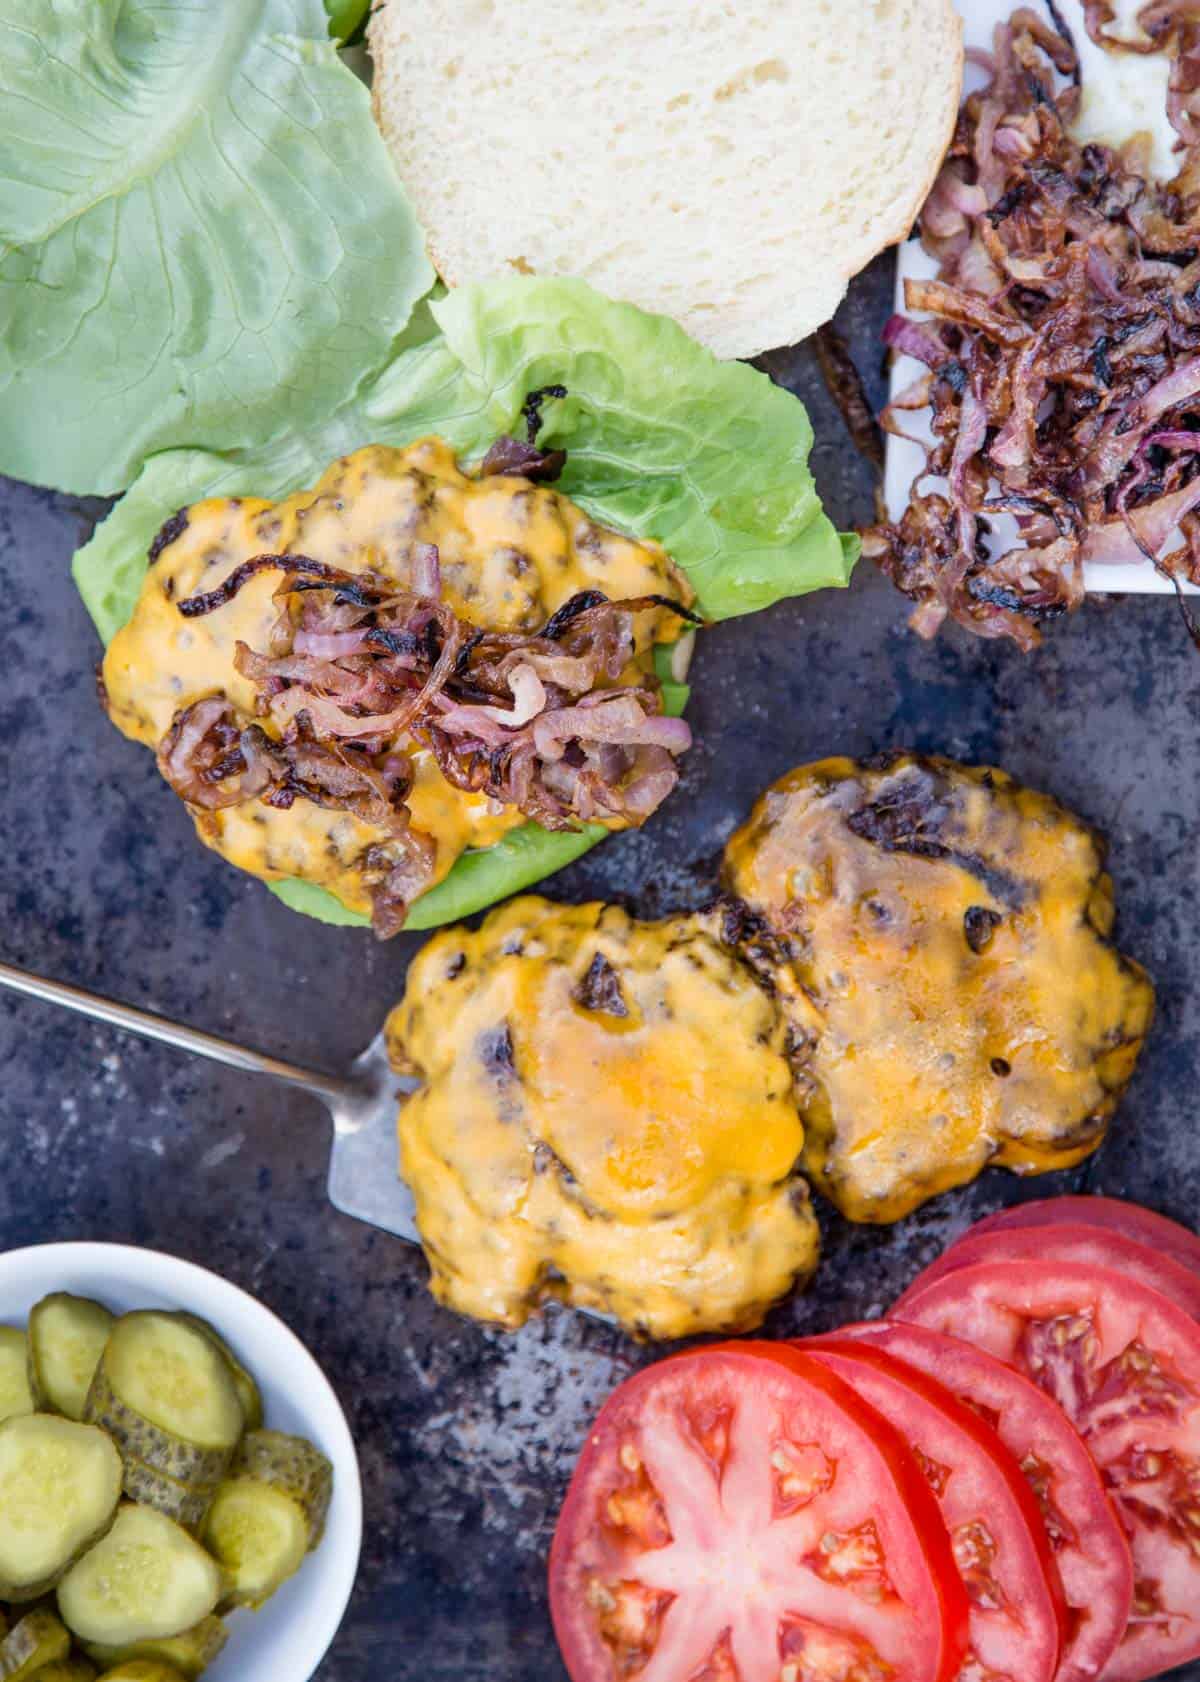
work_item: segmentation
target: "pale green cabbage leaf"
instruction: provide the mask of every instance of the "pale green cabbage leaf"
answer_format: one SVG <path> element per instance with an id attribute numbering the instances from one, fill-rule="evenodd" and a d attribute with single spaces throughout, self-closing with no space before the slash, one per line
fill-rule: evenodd
<path id="1" fill-rule="evenodd" d="M 114 493 L 133 481 L 148 454 L 175 446 L 233 450 L 325 423 L 383 365 L 433 276 L 422 237 L 373 121 L 367 91 L 338 57 L 321 0 L 0 0 L 0 473 L 80 493 Z"/>

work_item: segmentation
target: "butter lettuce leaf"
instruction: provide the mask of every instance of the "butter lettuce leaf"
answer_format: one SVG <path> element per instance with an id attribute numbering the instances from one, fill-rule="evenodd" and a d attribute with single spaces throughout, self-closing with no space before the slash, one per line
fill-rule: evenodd
<path id="1" fill-rule="evenodd" d="M 318 425 L 346 405 L 383 364 L 433 277 L 421 235 L 372 118 L 367 91 L 337 55 L 323 0 L 220 0 L 164 5 L 161 0 L 0 0 L 0 472 L 79 493 L 117 493 L 134 479 L 147 456 L 174 446 L 233 451 Z"/>
<path id="2" fill-rule="evenodd" d="M 807 464 L 813 434 L 801 401 L 746 365 L 720 363 L 672 322 L 608 300 L 579 281 L 517 278 L 466 287 L 422 302 L 381 373 L 318 425 L 285 433 L 262 447 L 228 451 L 170 450 L 151 456 L 135 483 L 75 558 L 75 581 L 106 643 L 131 615 L 145 576 L 147 550 L 161 524 L 180 507 L 208 496 L 257 495 L 274 499 L 316 482 L 330 461 L 369 442 L 403 446 L 430 432 L 444 436 L 467 462 L 478 459 L 499 432 L 519 430 L 528 392 L 561 383 L 569 395 L 546 402 L 539 442 L 569 453 L 560 487 L 598 521 L 661 543 L 690 579 L 705 617 L 714 621 L 758 610 L 783 598 L 847 583 L 857 554 L 856 540 L 838 534 L 823 511 Z M 552 835 L 529 823 L 490 849 L 464 854 L 445 881 L 416 902 L 408 926 L 423 929 L 467 915 L 560 869 L 609 833 L 597 825 L 571 835 Z M 331 922 L 364 922 L 311 883 L 271 884 L 288 904 Z M 683 708 L 688 686 L 673 683 L 664 695 L 670 711 Z"/>
<path id="3" fill-rule="evenodd" d="M 433 314 L 462 365 L 487 398 L 496 430 L 512 430 L 527 392 L 561 382 L 568 398 L 548 406 L 540 444 L 569 451 L 559 487 L 601 522 L 660 543 L 686 572 L 706 617 L 716 620 L 756 611 L 791 595 L 847 583 L 857 554 L 857 540 L 841 538 L 823 512 L 808 462 L 814 435 L 802 402 L 744 363 L 719 361 L 670 319 L 609 300 L 579 280 L 533 280 L 514 278 L 460 288 L 433 305 Z"/>

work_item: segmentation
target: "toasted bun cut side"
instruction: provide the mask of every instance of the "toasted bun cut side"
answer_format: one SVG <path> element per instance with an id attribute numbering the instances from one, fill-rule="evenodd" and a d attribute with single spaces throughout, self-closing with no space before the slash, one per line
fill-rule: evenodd
<path id="1" fill-rule="evenodd" d="M 498 0 L 429 0 L 420 9 L 393 3 L 376 9 L 370 27 L 376 115 L 444 278 L 451 285 L 513 273 L 581 276 L 606 293 L 673 317 L 720 356 L 743 357 L 799 340 L 831 317 L 850 279 L 880 250 L 908 235 L 953 133 L 961 86 L 961 26 L 950 0 L 757 0 L 741 7 L 685 0 L 533 0 L 502 9 Z"/>

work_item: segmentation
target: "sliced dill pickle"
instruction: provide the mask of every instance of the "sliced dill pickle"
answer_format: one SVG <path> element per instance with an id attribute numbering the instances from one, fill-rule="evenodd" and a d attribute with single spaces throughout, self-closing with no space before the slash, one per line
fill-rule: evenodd
<path id="1" fill-rule="evenodd" d="M 124 1504 L 106 1536 L 73 1566 L 57 1587 L 58 1606 L 63 1621 L 81 1640 L 124 1648 L 140 1642 L 167 1639 L 191 1628 L 214 1611 L 223 1586 L 219 1567 L 189 1533 L 153 1509 Z"/>
<path id="2" fill-rule="evenodd" d="M 154 1469 L 188 1486 L 215 1486 L 225 1474 L 245 1423 L 229 1363 L 208 1335 L 173 1314 L 142 1310 L 122 1316 L 115 1324 L 93 1379 L 84 1416 L 113 1435 L 124 1456 Z"/>
<path id="3" fill-rule="evenodd" d="M 264 1412 L 261 1394 L 256 1381 L 218 1330 L 203 1318 L 186 1311 L 177 1311 L 177 1316 L 209 1337 L 221 1351 L 230 1367 L 243 1411 L 245 1430 L 258 1430 L 263 1426 Z"/>
<path id="4" fill-rule="evenodd" d="M 182 1673 L 172 1666 L 153 1659 L 133 1659 L 103 1673 L 102 1682 L 185 1682 Z M 93 1677 L 95 1672 L 89 1672 Z"/>
<path id="5" fill-rule="evenodd" d="M 70 1634 L 58 1617 L 48 1610 L 38 1609 L 28 1613 L 16 1623 L 0 1644 L 0 1682 L 27 1682 L 50 1665 L 66 1659 L 71 1649 Z"/>
<path id="6" fill-rule="evenodd" d="M 243 1606 L 258 1609 L 303 1564 L 308 1550 L 309 1527 L 305 1511 L 290 1495 L 258 1479 L 235 1477 L 222 1484 L 207 1519 L 203 1535 L 205 1545 L 222 1567 L 226 1585 L 224 1607 Z"/>
<path id="7" fill-rule="evenodd" d="M 37 1302 L 30 1314 L 27 1336 L 29 1385 L 37 1410 L 55 1412 L 77 1421 L 83 1418 L 84 1406 L 94 1373 L 115 1321 L 108 1308 L 95 1301 L 65 1293 L 55 1293 Z"/>
<path id="8" fill-rule="evenodd" d="M 34 1412 L 34 1402 L 29 1385 L 27 1340 L 26 1333 L 18 1327 L 2 1325 L 0 1329 L 0 1422 L 8 1418 Z"/>
<path id="9" fill-rule="evenodd" d="M 97 1428 L 51 1415 L 32 1414 L 11 1418 L 0 1425 L 0 1594 L 9 1601 L 31 1601 L 54 1587 L 77 1559 L 107 1532 L 117 1511 L 122 1478 L 121 1459 L 112 1441 Z"/>
<path id="10" fill-rule="evenodd" d="M 95 1682 L 97 1675 L 96 1667 L 85 1658 L 74 1654 L 63 1660 L 58 1661 L 40 1669 L 35 1673 L 34 1682 Z"/>
<path id="11" fill-rule="evenodd" d="M 92 1643 L 84 1643 L 86 1654 L 100 1666 L 103 1673 L 138 1661 L 155 1663 L 177 1672 L 188 1682 L 193 1682 L 220 1654 L 228 1638 L 227 1628 L 219 1617 L 208 1616 L 180 1635 L 162 1640 L 137 1642 L 118 1647 Z"/>
<path id="12" fill-rule="evenodd" d="M 183 1484 L 152 1467 L 130 1458 L 124 1458 L 124 1492 L 129 1499 L 140 1505 L 153 1508 L 186 1529 L 197 1532 L 202 1528 L 219 1486 Z"/>
<path id="13" fill-rule="evenodd" d="M 333 1468 L 329 1460 L 311 1443 L 305 1439 L 271 1430 L 259 1430 L 245 1435 L 235 1456 L 230 1476 L 240 1480 L 254 1480 L 278 1490 L 291 1499 L 303 1512 L 307 1528 L 307 1548 L 310 1552 L 318 1545 L 323 1534 L 332 1494 Z"/>

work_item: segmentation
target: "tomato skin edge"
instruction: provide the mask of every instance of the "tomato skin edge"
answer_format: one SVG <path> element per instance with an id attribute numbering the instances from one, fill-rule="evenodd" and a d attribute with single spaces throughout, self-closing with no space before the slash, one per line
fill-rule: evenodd
<path id="1" fill-rule="evenodd" d="M 1200 1324 L 1169 1298 L 1117 1270 L 1060 1261 L 1052 1270 L 1038 1270 L 1034 1262 L 1000 1261 L 974 1263 L 936 1280 L 919 1291 L 912 1289 L 890 1311 L 891 1317 L 956 1337 L 938 1317 L 955 1296 L 969 1296 L 979 1288 L 1006 1307 L 1014 1296 L 1018 1301 L 1029 1277 L 1056 1293 L 1052 1311 L 1061 1314 L 1077 1293 L 1085 1299 L 1118 1302 L 1131 1297 L 1163 1323 L 1172 1344 L 1189 1352 L 1197 1364 L 1197 1378 L 1192 1387 L 1200 1391 Z M 1200 1628 L 1187 1646 L 1145 1651 L 1153 1643 L 1152 1625 L 1130 1623 L 1124 1640 L 1102 1675 L 1101 1682 L 1142 1682 L 1200 1658 Z M 980 1346 L 1003 1362 L 1023 1372 L 1020 1362 L 996 1352 L 983 1339 Z M 1085 1437 L 1085 1444 L 1104 1475 L 1105 1463 L 1096 1446 Z M 1138 1566 L 1136 1526 L 1130 1534 L 1136 1572 Z"/>
<path id="2" fill-rule="evenodd" d="M 702 1364 L 713 1357 L 737 1357 L 755 1365 L 764 1362 L 785 1367 L 840 1409 L 870 1438 L 887 1465 L 925 1559 L 930 1585 L 938 1606 L 942 1635 L 940 1661 L 927 1682 L 956 1682 L 968 1651 L 970 1603 L 954 1559 L 952 1544 L 937 1501 L 906 1442 L 889 1422 L 860 1398 L 852 1388 L 820 1362 L 787 1344 L 737 1340 L 672 1355 L 643 1369 L 612 1390 L 590 1428 L 576 1462 L 556 1524 L 547 1567 L 551 1617 L 559 1648 L 572 1682 L 600 1682 L 590 1664 L 586 1668 L 568 1621 L 564 1583 L 570 1560 L 569 1549 L 576 1536 L 575 1509 L 583 1500 L 583 1482 L 579 1474 L 615 1397 L 626 1399 L 653 1383 L 663 1368 Z"/>
<path id="3" fill-rule="evenodd" d="M 964 1237 L 1031 1227 L 1048 1226 L 1069 1222 L 1096 1227 L 1106 1232 L 1116 1231 L 1135 1241 L 1154 1248 L 1195 1272 L 1200 1272 L 1200 1236 L 1182 1223 L 1158 1212 L 1117 1198 L 1076 1194 L 1034 1200 L 1012 1205 L 986 1216 L 969 1228 Z"/>
<path id="4" fill-rule="evenodd" d="M 1101 1626 L 1076 1647 L 1069 1643 L 1060 1666 L 1062 1682 L 1096 1682 L 1097 1677 L 1107 1677 L 1107 1667 L 1121 1645 L 1133 1599 L 1134 1567 L 1129 1540 L 1115 1504 L 1081 1435 L 1056 1402 L 1028 1377 L 967 1341 L 916 1323 L 887 1317 L 840 1328 L 838 1336 L 878 1347 L 937 1379 L 949 1361 L 958 1379 L 965 1363 L 969 1389 L 972 1372 L 980 1372 L 988 1394 L 985 1405 L 998 1407 L 1003 1419 L 1010 1417 L 1009 1404 L 995 1394 L 991 1372 L 1006 1386 L 1013 1385 L 1018 1420 L 1029 1403 L 1044 1417 L 1052 1417 L 1061 1430 L 1068 1455 L 1065 1462 L 1054 1457 L 1074 1492 L 1067 1516 L 1075 1531 L 1076 1545 L 1105 1560 L 1108 1578 L 1100 1607 L 1085 1598 L 1080 1603 Z M 1097 1549 L 1091 1522 L 1099 1526 L 1100 1545 Z M 941 1380 L 956 1394 L 961 1394 L 956 1382 Z M 1082 1487 L 1076 1473 L 1088 1480 Z"/>
<path id="5" fill-rule="evenodd" d="M 1063 1260 L 1085 1261 L 1083 1257 L 1063 1254 L 1063 1247 L 1095 1244 L 1102 1255 L 1096 1263 L 1117 1272 L 1130 1271 L 1132 1277 L 1161 1293 L 1192 1317 L 1200 1320 L 1200 1273 L 1180 1261 L 1174 1254 L 1152 1248 L 1151 1243 L 1111 1226 L 1090 1225 L 1066 1215 L 1061 1219 L 1036 1223 L 997 1225 L 984 1230 L 974 1226 L 914 1279 L 898 1302 L 903 1302 L 909 1295 L 967 1267 L 997 1261 L 1028 1261 L 1052 1266 Z"/>
<path id="6" fill-rule="evenodd" d="M 1069 1636 L 1070 1617 L 1066 1594 L 1041 1509 L 1018 1463 L 992 1427 L 934 1377 L 877 1347 L 836 1333 L 797 1341 L 793 1345 L 818 1357 L 824 1352 L 863 1365 L 906 1384 L 919 1398 L 950 1417 L 956 1426 L 1002 1473 L 1010 1494 L 1025 1523 L 1053 1609 L 1059 1639 L 1053 1667 L 1056 1672 Z"/>

